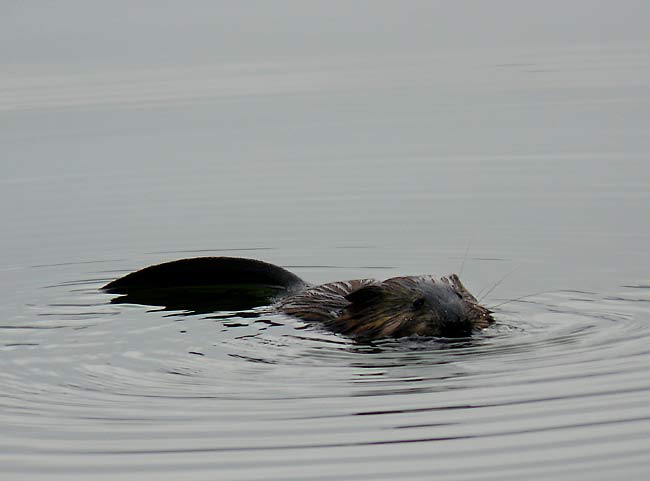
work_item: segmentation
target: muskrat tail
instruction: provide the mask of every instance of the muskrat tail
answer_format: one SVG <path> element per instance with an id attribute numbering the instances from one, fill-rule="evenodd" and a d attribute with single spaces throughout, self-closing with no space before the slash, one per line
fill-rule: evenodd
<path id="1" fill-rule="evenodd" d="M 200 257 L 177 260 L 147 267 L 131 273 L 106 284 L 102 289 L 115 293 L 123 293 L 136 289 L 169 288 L 221 285 L 260 285 L 280 287 L 288 290 L 301 288 L 306 285 L 304 281 L 294 274 L 285 269 L 275 265 L 261 261 L 252 259 L 229 257 Z"/>
<path id="2" fill-rule="evenodd" d="M 108 283 L 101 288 L 110 293 L 123 295 L 110 302 L 164 306 L 170 309 L 181 309 L 206 312 L 220 310 L 246 309 L 271 303 L 278 298 L 305 288 L 307 284 L 296 275 L 278 266 L 254 259 L 227 257 L 199 257 L 173 261 L 147 267 L 131 273 Z"/>

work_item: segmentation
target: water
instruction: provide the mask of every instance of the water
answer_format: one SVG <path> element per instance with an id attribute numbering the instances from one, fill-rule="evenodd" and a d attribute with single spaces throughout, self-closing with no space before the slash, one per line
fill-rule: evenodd
<path id="1" fill-rule="evenodd" d="M 513 1 L 504 12 L 462 2 L 433 11 L 432 3 L 350 3 L 344 21 L 325 23 L 337 12 L 324 4 L 309 8 L 278 1 L 275 8 L 202 3 L 189 13 L 173 6 L 125 10 L 70 3 L 72 10 L 9 6 L 3 21 L 3 75 L 0 79 L 0 167 L 0 300 L 3 314 L 0 324 L 0 470 L 3 480 L 136 479 L 320 480 L 443 479 L 473 480 L 644 479 L 650 476 L 650 359 L 649 190 L 650 58 L 643 5 L 591 6 L 587 23 L 576 1 L 557 18 L 551 5 L 529 12 Z M 424 273 L 440 275 L 461 271 L 465 284 L 497 310 L 498 324 L 467 342 L 396 340 L 363 345 L 263 309 L 197 315 L 115 303 L 99 289 L 107 281 L 149 264 L 198 255 L 236 255 L 281 264 L 311 282 Z"/>

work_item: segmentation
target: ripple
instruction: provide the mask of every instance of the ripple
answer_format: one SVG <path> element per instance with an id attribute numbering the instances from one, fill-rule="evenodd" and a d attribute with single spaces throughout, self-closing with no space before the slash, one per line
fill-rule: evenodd
<path id="1" fill-rule="evenodd" d="M 391 479 L 395 476 L 426 479 L 433 473 L 456 479 L 547 479 L 572 473 L 593 478 L 619 464 L 600 462 L 613 456 L 626 462 L 625 472 L 631 475 L 643 471 L 648 452 L 641 444 L 650 433 L 650 383 L 647 379 L 650 289 L 641 284 L 621 287 L 619 292 L 603 294 L 569 291 L 547 293 L 511 302 L 499 308 L 497 325 L 469 339 L 454 341 L 412 338 L 361 344 L 262 308 L 249 311 L 198 315 L 108 303 L 111 297 L 97 291 L 100 281 L 91 277 L 52 285 L 43 304 L 30 306 L 31 319 L 8 320 L 3 328 L 0 421 L 6 427 L 0 460 L 17 459 L 23 466 L 12 471 L 38 476 L 65 475 L 84 476 L 99 468 L 110 478 L 137 471 L 163 479 L 182 470 L 208 474 L 218 470 L 231 479 L 357 479 L 362 471 L 367 479 Z M 303 466 L 323 469 L 322 476 L 300 477 Z M 436 457 L 435 467 L 421 468 L 422 459 Z"/>

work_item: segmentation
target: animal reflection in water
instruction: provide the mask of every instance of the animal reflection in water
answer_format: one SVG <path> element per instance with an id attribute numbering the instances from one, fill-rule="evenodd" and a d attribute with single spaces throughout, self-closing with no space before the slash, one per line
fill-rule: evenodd
<path id="1" fill-rule="evenodd" d="M 342 281 L 312 286 L 284 268 L 257 260 L 227 257 L 199 257 L 169 262 L 144 268 L 108 283 L 103 289 L 110 293 L 122 294 L 112 302 L 124 302 L 203 312 L 248 309 L 263 305 L 271 305 L 278 311 L 311 322 L 317 323 L 332 331 L 344 334 L 358 340 L 370 340 L 405 337 L 414 335 L 452 338 L 467 337 L 475 330 L 487 328 L 493 321 L 491 311 L 480 305 L 455 274 L 437 279 L 431 276 L 402 276 L 380 281 L 369 279 Z"/>

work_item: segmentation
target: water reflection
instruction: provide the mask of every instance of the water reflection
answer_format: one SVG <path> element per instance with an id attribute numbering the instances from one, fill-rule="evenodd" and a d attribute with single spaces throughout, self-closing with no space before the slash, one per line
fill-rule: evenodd
<path id="1" fill-rule="evenodd" d="M 53 456 L 68 460 L 66 466 L 74 471 L 78 459 L 101 456 L 102 467 L 116 459 L 142 458 L 150 471 L 167 459 L 183 467 L 182 457 L 193 456 L 192 464 L 225 470 L 262 470 L 294 460 L 296 451 L 305 452 L 311 467 L 323 464 L 326 457 L 336 456 L 338 466 L 355 466 L 366 457 L 391 472 L 390 467 L 419 475 L 412 463 L 425 454 L 440 456 L 439 472 L 461 476 L 475 471 L 458 465 L 459 459 L 479 458 L 490 476 L 520 470 L 540 474 L 534 466 L 503 460 L 495 465 L 488 460 L 504 451 L 554 463 L 568 461 L 564 450 L 581 446 L 589 450 L 612 452 L 641 467 L 639 443 L 650 427 L 646 406 L 650 390 L 645 374 L 648 354 L 647 286 L 622 287 L 621 295 L 599 296 L 582 290 L 550 293 L 505 304 L 497 325 L 470 339 L 450 340 L 409 338 L 361 344 L 262 308 L 205 315 L 108 303 L 112 296 L 96 294 L 97 281 L 79 280 L 49 290 L 55 293 L 48 305 L 34 309 L 61 319 L 76 319 L 76 331 L 65 322 L 44 337 L 2 328 L 5 340 L 0 351 L 4 356 L 2 411 L 4 420 L 22 425 L 22 432 L 10 434 L 14 454 L 24 458 L 36 452 L 42 460 Z M 64 444 L 38 440 L 47 425 L 52 440 L 66 438 Z M 231 457 L 256 455 L 252 465 Z M 228 460 L 207 457 L 229 452 Z"/>

